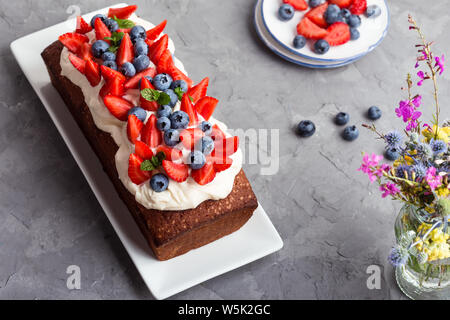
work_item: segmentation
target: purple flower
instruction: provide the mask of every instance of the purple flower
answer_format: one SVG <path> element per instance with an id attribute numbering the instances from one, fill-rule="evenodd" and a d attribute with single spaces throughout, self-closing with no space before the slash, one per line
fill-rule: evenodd
<path id="1" fill-rule="evenodd" d="M 445 67 L 444 69 L 445 56 L 443 55 L 440 57 L 435 57 L 435 67 L 438 67 L 439 74 L 442 75 L 442 72 L 443 74 Z"/>
<path id="2" fill-rule="evenodd" d="M 415 98 L 414 97 L 412 101 L 413 105 L 417 108 L 420 107 L 420 106 L 422 102 L 422 97 L 419 95 L 418 94 Z"/>
<path id="3" fill-rule="evenodd" d="M 403 246 L 396 245 L 392 250 L 389 256 L 388 257 L 388 261 L 395 267 L 397 267 L 405 265 L 408 260 L 409 257 L 409 253 L 407 249 L 402 247 Z"/>

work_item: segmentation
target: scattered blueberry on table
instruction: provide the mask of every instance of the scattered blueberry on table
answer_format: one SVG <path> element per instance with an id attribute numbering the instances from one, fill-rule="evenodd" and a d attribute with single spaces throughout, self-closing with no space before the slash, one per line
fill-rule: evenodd
<path id="1" fill-rule="evenodd" d="M 354 125 L 353 125 L 345 128 L 342 135 L 343 139 L 347 141 L 352 141 L 356 140 L 359 136 L 359 132 L 358 128 Z"/>
<path id="2" fill-rule="evenodd" d="M 368 110 L 367 114 L 368 118 L 372 120 L 376 120 L 382 117 L 382 111 L 376 106 L 371 106 Z"/>
<path id="3" fill-rule="evenodd" d="M 315 133 L 316 129 L 315 125 L 312 121 L 308 120 L 301 120 L 297 126 L 297 134 L 302 137 L 308 137 L 312 136 Z"/>
<path id="4" fill-rule="evenodd" d="M 335 119 L 335 123 L 338 125 L 344 125 L 348 123 L 350 119 L 350 115 L 347 113 L 343 112 L 339 112 L 336 116 Z"/>

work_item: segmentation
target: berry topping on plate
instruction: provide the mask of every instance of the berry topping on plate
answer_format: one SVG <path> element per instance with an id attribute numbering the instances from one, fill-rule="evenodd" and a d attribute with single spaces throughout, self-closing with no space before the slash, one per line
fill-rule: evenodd
<path id="1" fill-rule="evenodd" d="M 326 40 L 321 39 L 316 42 L 315 41 L 314 47 L 314 51 L 319 54 L 324 54 L 329 51 L 330 45 Z"/>
<path id="2" fill-rule="evenodd" d="M 284 0 L 282 1 L 286 4 L 290 4 L 295 10 L 303 11 L 307 9 L 308 9 L 308 5 L 305 0 Z"/>
<path id="3" fill-rule="evenodd" d="M 108 17 L 113 18 L 115 17 L 121 19 L 127 19 L 137 10 L 137 6 L 135 5 L 131 5 L 129 6 L 128 6 L 120 8 L 110 8 L 108 11 Z"/>
<path id="4" fill-rule="evenodd" d="M 367 0 L 354 0 L 352 4 L 350 5 L 349 10 L 350 10 L 352 14 L 359 15 L 363 14 L 366 12 L 367 6 Z"/>
<path id="5" fill-rule="evenodd" d="M 307 40 L 304 36 L 301 35 L 297 35 L 294 37 L 293 44 L 295 48 L 299 49 L 303 48 L 306 44 Z"/>
<path id="6" fill-rule="evenodd" d="M 304 17 L 297 26 L 297 30 L 298 34 L 302 35 L 307 38 L 310 39 L 320 39 L 324 38 L 327 34 L 327 30 L 320 27 L 313 22 L 307 17 Z"/>
<path id="7" fill-rule="evenodd" d="M 340 7 L 341 8 L 346 8 L 348 7 L 352 4 L 353 0 L 327 0 L 330 2 L 328 3 L 334 4 Z"/>
<path id="8" fill-rule="evenodd" d="M 287 21 L 293 18 L 295 11 L 295 9 L 289 4 L 285 4 L 281 5 L 278 11 L 279 18 L 284 21 Z"/>
<path id="9" fill-rule="evenodd" d="M 343 44 L 349 41 L 350 39 L 350 30 L 349 26 L 345 23 L 341 22 L 337 22 L 333 24 L 327 29 L 328 33 L 324 39 L 323 40 L 327 41 L 330 46 L 338 46 Z"/>
<path id="10" fill-rule="evenodd" d="M 317 25 L 322 28 L 327 28 L 328 24 L 326 20 L 325 19 L 324 15 L 328 7 L 328 3 L 326 2 L 325 2 L 306 13 L 305 17 L 307 17 L 313 22 Z"/>

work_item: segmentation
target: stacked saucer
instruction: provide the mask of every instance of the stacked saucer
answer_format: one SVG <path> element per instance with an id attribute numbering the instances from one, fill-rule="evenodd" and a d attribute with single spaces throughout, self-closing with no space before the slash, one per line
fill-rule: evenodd
<path id="1" fill-rule="evenodd" d="M 368 5 L 378 5 L 381 9 L 381 14 L 375 18 L 368 18 L 361 14 L 361 25 L 358 29 L 360 33 L 360 37 L 358 40 L 350 41 L 343 45 L 330 48 L 325 54 L 318 54 L 314 52 L 313 45 L 315 43 L 310 40 L 302 49 L 296 49 L 293 45 L 293 40 L 297 33 L 297 25 L 307 11 L 296 11 L 293 18 L 288 21 L 283 21 L 278 18 L 278 9 L 283 2 L 280 0 L 257 0 L 255 7 L 254 20 L 256 31 L 263 42 L 275 53 L 281 57 L 291 62 L 305 67 L 326 69 L 329 68 L 334 68 L 346 65 L 358 60 L 376 48 L 382 41 L 387 34 L 389 23 L 389 11 L 385 0 L 368 0 Z"/>

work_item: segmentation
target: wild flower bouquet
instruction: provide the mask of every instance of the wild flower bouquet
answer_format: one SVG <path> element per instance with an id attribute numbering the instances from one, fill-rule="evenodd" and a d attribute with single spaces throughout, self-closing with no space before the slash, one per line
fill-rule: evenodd
<path id="1" fill-rule="evenodd" d="M 435 56 L 432 51 L 432 43 L 427 42 L 415 21 L 409 16 L 409 28 L 418 32 L 421 42 L 415 46 L 419 49 L 415 65 L 418 81 L 413 83 L 413 78 L 409 73 L 406 80 L 407 85 L 404 89 L 407 94 L 406 98 L 400 102 L 395 111 L 396 115 L 404 121 L 405 127 L 403 131 L 393 131 L 386 134 L 380 133 L 374 125 L 362 125 L 373 132 L 386 143 L 386 154 L 394 161 L 393 165 L 382 163 L 383 156 L 374 154 L 364 155 L 362 164 L 359 170 L 367 174 L 371 182 L 377 182 L 383 198 L 389 196 L 423 212 L 421 223 L 415 228 L 403 234 L 389 256 L 389 260 L 395 267 L 404 265 L 413 258 L 419 264 L 434 262 L 442 262 L 448 267 L 450 252 L 448 225 L 450 214 L 450 187 L 449 183 L 450 161 L 449 143 L 450 139 L 450 125 L 449 121 L 441 123 L 437 79 L 444 71 L 444 56 Z M 426 81 L 431 81 L 434 89 L 435 112 L 430 123 L 422 122 L 420 108 L 422 104 L 422 96 L 412 92 L 419 87 Z"/>

